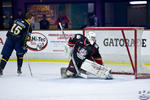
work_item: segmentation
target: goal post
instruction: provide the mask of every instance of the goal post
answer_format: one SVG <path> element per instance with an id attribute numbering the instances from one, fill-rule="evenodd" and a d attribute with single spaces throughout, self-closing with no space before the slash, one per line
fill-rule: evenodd
<path id="1" fill-rule="evenodd" d="M 105 65 L 111 67 L 112 69 L 112 73 L 116 74 L 135 75 L 135 77 L 136 79 L 141 78 L 150 78 L 150 66 L 144 66 L 144 64 L 142 60 L 142 55 L 141 51 L 142 45 L 142 36 L 144 28 L 142 27 L 88 27 L 83 29 L 83 35 L 87 36 L 86 35 L 87 33 L 91 31 L 96 33 L 96 40 L 99 46 L 100 53 L 103 59 Z"/>

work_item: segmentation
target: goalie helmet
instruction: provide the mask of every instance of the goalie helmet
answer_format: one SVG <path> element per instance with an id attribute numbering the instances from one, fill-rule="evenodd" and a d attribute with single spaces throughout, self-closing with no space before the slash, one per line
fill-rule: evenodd
<path id="1" fill-rule="evenodd" d="M 95 33 L 90 31 L 91 32 L 88 32 L 86 36 L 89 41 L 92 46 L 96 40 L 96 34 Z"/>

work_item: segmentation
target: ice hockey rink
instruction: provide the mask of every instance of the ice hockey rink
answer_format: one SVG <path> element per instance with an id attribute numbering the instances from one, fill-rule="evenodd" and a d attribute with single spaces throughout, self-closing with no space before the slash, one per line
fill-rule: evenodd
<path id="1" fill-rule="evenodd" d="M 5 71 L 4 69 L 4 74 L 0 79 L 0 100 L 149 100 L 150 96 L 150 79 L 134 79 L 134 77 L 133 76 L 129 76 L 113 75 L 114 79 L 112 80 L 89 79 L 83 79 L 79 78 L 71 79 L 62 79 L 60 75 L 60 68 L 63 67 L 67 66 L 68 63 L 64 63 L 42 62 L 30 62 L 31 70 L 32 68 L 33 77 L 31 77 L 29 69 L 28 64 L 27 62 L 24 62 L 22 70 L 23 72 L 22 76 L 18 76 L 16 72 L 16 62 L 14 61 L 10 61 L 6 66 Z M 143 99 L 139 98 L 143 95 L 148 98 L 147 99 Z"/>

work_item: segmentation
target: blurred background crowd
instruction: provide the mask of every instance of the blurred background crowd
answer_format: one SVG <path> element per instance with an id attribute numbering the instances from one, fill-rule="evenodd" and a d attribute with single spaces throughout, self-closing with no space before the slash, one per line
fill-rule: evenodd
<path id="1" fill-rule="evenodd" d="M 38 29 L 49 30 L 55 30 L 59 29 L 58 22 L 61 22 L 64 28 L 69 30 L 74 29 L 72 30 L 81 29 L 85 27 L 142 27 L 149 28 L 150 26 L 150 3 L 149 1 L 145 1 L 145 3 L 135 4 L 129 3 L 132 1 L 130 0 L 31 0 L 33 1 L 27 0 L 0 0 L 0 28 L 1 30 L 5 30 L 9 29 L 14 20 L 18 18 L 24 18 L 24 14 L 29 11 L 33 13 L 34 17 L 34 24 L 32 24 L 32 28 L 38 30 Z"/>

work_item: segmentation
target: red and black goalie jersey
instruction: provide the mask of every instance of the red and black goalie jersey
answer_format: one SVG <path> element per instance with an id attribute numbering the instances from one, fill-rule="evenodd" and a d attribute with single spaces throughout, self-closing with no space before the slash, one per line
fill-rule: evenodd
<path id="1" fill-rule="evenodd" d="M 78 67 L 80 68 L 82 63 L 83 63 L 85 59 L 93 60 L 94 61 L 98 63 L 99 64 L 103 64 L 100 53 L 99 52 L 99 47 L 95 42 L 92 46 L 88 41 L 88 39 L 84 36 L 80 34 L 76 34 L 76 35 L 73 36 L 75 37 L 72 37 L 69 39 L 68 44 L 70 47 L 74 47 L 73 54 L 74 59 Z"/>

